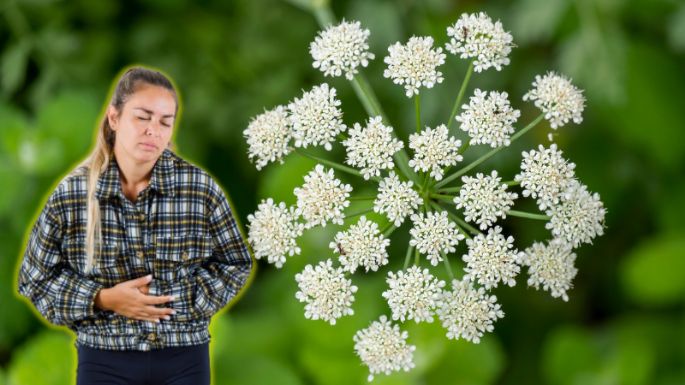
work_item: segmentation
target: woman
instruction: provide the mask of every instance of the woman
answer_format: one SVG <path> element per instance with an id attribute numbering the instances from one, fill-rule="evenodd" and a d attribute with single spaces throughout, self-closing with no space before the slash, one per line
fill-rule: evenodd
<path id="1" fill-rule="evenodd" d="M 78 353 L 77 384 L 111 383 L 132 384 L 209 384 L 210 374 L 208 345 L 210 338 L 208 327 L 211 317 L 232 299 L 247 282 L 253 261 L 224 192 L 207 172 L 183 159 L 171 150 L 172 129 L 178 110 L 178 99 L 172 83 L 160 72 L 133 66 L 120 77 L 100 127 L 95 148 L 86 160 L 62 180 L 50 196 L 32 229 L 19 273 L 18 291 L 33 303 L 39 312 L 53 324 L 67 326 L 77 334 L 75 345 Z"/>

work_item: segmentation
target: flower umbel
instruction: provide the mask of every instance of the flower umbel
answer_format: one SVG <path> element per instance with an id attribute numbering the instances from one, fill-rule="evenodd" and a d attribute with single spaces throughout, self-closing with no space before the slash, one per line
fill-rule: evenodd
<path id="1" fill-rule="evenodd" d="M 491 18 L 481 11 L 477 14 L 462 14 L 455 24 L 447 28 L 447 34 L 451 39 L 446 45 L 446 49 L 453 54 L 465 59 L 474 59 L 474 71 L 480 72 L 492 67 L 498 71 L 510 62 L 508 56 L 513 46 L 513 40 L 512 35 L 505 31 L 500 21 L 492 22 Z"/>
<path id="2" fill-rule="evenodd" d="M 598 193 L 590 193 L 587 189 L 587 187 L 576 180 L 573 180 L 561 196 L 559 205 L 552 206 L 546 212 L 551 218 L 546 227 L 551 230 L 553 235 L 564 239 L 575 247 L 577 247 L 583 243 L 591 243 L 592 239 L 599 235 L 603 234 L 605 214 L 605 210 Z"/>
<path id="3" fill-rule="evenodd" d="M 355 351 L 364 364 L 368 365 L 370 373 L 368 377 L 369 382 L 373 380 L 375 374 L 382 373 L 389 374 L 393 371 L 397 371 L 401 370 L 408 371 L 414 367 L 413 359 L 414 345 L 409 345 L 405 342 L 409 334 L 405 331 L 401 331 L 398 325 L 390 322 L 384 314 L 377 321 L 373 321 L 369 327 L 358 331 L 353 338 Z"/>
<path id="4" fill-rule="evenodd" d="M 467 133 L 471 137 L 470 144 L 487 144 L 494 148 L 502 146 L 508 146 L 510 143 L 510 135 L 514 133 L 513 125 L 520 116 L 520 112 L 511 107 L 508 98 L 508 94 L 505 92 L 490 91 L 489 93 L 476 89 L 468 104 L 463 105 L 464 110 L 461 115 L 454 117 L 461 124 L 460 128 Z"/>
<path id="5" fill-rule="evenodd" d="M 374 59 L 374 54 L 368 51 L 369 47 L 367 41 L 370 33 L 368 29 L 362 29 L 359 21 L 347 22 L 343 20 L 339 25 L 331 26 L 320 33 L 310 45 L 310 53 L 314 59 L 313 67 L 318 68 L 327 76 L 338 77 L 344 74 L 348 80 L 352 80 L 353 76 L 358 73 L 358 66 L 367 67 L 369 60 Z"/>
<path id="6" fill-rule="evenodd" d="M 356 271 L 357 267 L 362 266 L 367 273 L 370 270 L 377 271 L 379 267 L 388 263 L 388 254 L 386 250 L 391 241 L 379 234 L 378 225 L 374 222 L 367 220 L 365 216 L 361 216 L 357 224 L 350 227 L 347 231 L 337 233 L 334 240 L 328 245 L 340 255 L 339 260 L 345 271 L 352 273 Z"/>
<path id="7" fill-rule="evenodd" d="M 317 164 L 314 169 L 307 174 L 304 178 L 305 182 L 303 186 L 294 189 L 294 193 L 297 198 L 297 206 L 296 213 L 304 218 L 306 222 L 304 227 L 309 228 L 319 225 L 324 226 L 329 221 L 342 226 L 344 217 L 343 210 L 349 206 L 349 198 L 352 187 L 335 178 L 333 169 L 326 170 L 321 164 Z"/>
<path id="8" fill-rule="evenodd" d="M 305 317 L 309 319 L 326 321 L 334 325 L 337 319 L 346 315 L 350 315 L 354 313 L 351 307 L 357 287 L 352 284 L 351 280 L 345 278 L 343 270 L 339 268 L 333 268 L 331 259 L 319 263 L 315 268 L 308 264 L 303 271 L 295 276 L 299 289 L 296 294 L 296 298 L 301 302 L 305 302 Z"/>
<path id="9" fill-rule="evenodd" d="M 428 258 L 433 266 L 437 265 L 442 259 L 440 253 L 451 253 L 456 251 L 455 247 L 459 241 L 464 239 L 464 235 L 458 232 L 455 224 L 449 220 L 445 211 L 437 212 L 430 211 L 425 215 L 422 213 L 414 214 L 410 217 L 414 224 L 410 231 L 411 238 L 409 244 L 416 247 L 420 253 L 427 255 Z"/>
<path id="10" fill-rule="evenodd" d="M 249 147 L 248 154 L 251 161 L 256 161 L 255 167 L 260 170 L 270 162 L 278 161 L 283 165 L 283 157 L 290 153 L 291 149 L 288 144 L 292 136 L 292 132 L 286 109 L 282 106 L 278 106 L 272 110 L 266 111 L 251 120 L 247 128 L 243 132 L 245 138 Z"/>
<path id="11" fill-rule="evenodd" d="M 539 108 L 545 114 L 545 118 L 549 121 L 552 128 L 555 129 L 566 124 L 571 120 L 577 124 L 582 123 L 582 114 L 584 107 L 585 99 L 581 91 L 572 84 L 569 79 L 551 71 L 543 76 L 537 75 L 533 84 L 534 88 L 523 96 L 524 101 L 529 100 L 534 101 L 535 106 Z"/>
<path id="12" fill-rule="evenodd" d="M 519 262 L 522 257 L 522 253 L 514 249 L 513 243 L 514 239 L 510 236 L 506 238 L 501 234 L 501 227 L 497 226 L 488 231 L 487 235 L 480 234 L 472 239 L 467 239 L 468 253 L 462 257 L 467 266 L 464 268 L 466 275 L 470 280 L 475 281 L 482 285 L 487 289 L 490 289 L 498 286 L 499 282 L 512 286 L 516 284 L 515 278 L 520 271 Z"/>
<path id="13" fill-rule="evenodd" d="M 444 124 L 437 126 L 434 130 L 428 127 L 417 134 L 411 134 L 409 140 L 409 146 L 414 152 L 414 156 L 409 162 L 409 166 L 414 168 L 416 172 L 420 171 L 425 172 L 430 171 L 430 176 L 438 180 L 443 179 L 443 167 L 455 165 L 458 162 L 464 159 L 458 152 L 461 142 L 453 137 L 448 137 L 448 132 L 447 128 Z"/>
<path id="14" fill-rule="evenodd" d="M 553 142 L 548 149 L 539 144 L 538 150 L 532 150 L 522 153 L 523 157 L 520 168 L 521 172 L 515 176 L 515 180 L 521 183 L 523 189 L 522 196 L 527 197 L 537 198 L 538 207 L 542 210 L 558 204 L 560 195 L 569 185 L 575 177 L 575 164 L 570 162 L 563 158 L 561 151 L 557 149 L 557 145 Z"/>
<path id="15" fill-rule="evenodd" d="M 357 122 L 348 132 L 349 138 L 342 142 L 347 149 L 347 156 L 346 163 L 352 166 L 361 168 L 364 179 L 368 179 L 373 176 L 379 176 L 381 170 L 388 169 L 392 169 L 394 166 L 392 155 L 396 152 L 403 148 L 403 143 L 392 137 L 393 127 L 383 125 L 380 115 L 369 119 L 366 127 L 362 128 Z"/>
<path id="16" fill-rule="evenodd" d="M 255 253 L 256 259 L 266 258 L 269 263 L 273 263 L 277 268 L 281 268 L 286 260 L 286 255 L 291 256 L 295 254 L 299 254 L 301 250 L 297 245 L 296 239 L 303 234 L 304 225 L 297 222 L 297 216 L 294 207 L 286 207 L 284 201 L 275 206 L 273 199 L 269 198 L 260 203 L 256 212 L 248 215 L 249 226 L 248 239 Z"/>
<path id="17" fill-rule="evenodd" d="M 404 46 L 398 42 L 388 48 L 389 55 L 384 58 L 384 61 L 388 66 L 384 73 L 384 77 L 392 79 L 395 84 L 404 85 L 407 97 L 411 97 L 419 94 L 419 87 L 432 88 L 435 84 L 443 81 L 442 73 L 436 68 L 444 63 L 446 55 L 442 52 L 442 48 L 433 48 L 433 37 L 419 37 L 413 36 L 409 40 Z"/>
<path id="18" fill-rule="evenodd" d="M 413 181 L 401 182 L 394 172 L 390 171 L 389 176 L 381 180 L 378 187 L 379 192 L 374 202 L 374 212 L 385 214 L 389 220 L 393 221 L 395 226 L 399 226 L 404 222 L 405 218 L 415 212 L 419 206 L 424 202 L 419 195 L 413 188 Z"/>
<path id="19" fill-rule="evenodd" d="M 390 288 L 381 294 L 386 299 L 391 310 L 393 320 L 399 320 L 403 321 L 412 319 L 416 322 L 433 322 L 433 317 L 434 309 L 441 295 L 442 289 L 445 285 L 445 282 L 438 279 L 431 275 L 428 269 L 422 269 L 417 266 L 413 266 L 405 271 L 401 270 L 396 273 L 389 271 L 386 280 Z"/>
<path id="20" fill-rule="evenodd" d="M 345 131 L 346 127 L 342 121 L 342 112 L 339 107 L 341 103 L 336 97 L 336 90 L 324 83 L 304 93 L 301 98 L 297 98 L 288 105 L 290 123 L 291 123 L 296 147 L 303 147 L 323 145 L 329 152 L 332 148 L 331 144 L 338 134 Z"/>
<path id="21" fill-rule="evenodd" d="M 574 265 L 577 254 L 573 253 L 572 245 L 561 239 L 556 238 L 547 242 L 547 245 L 536 241 L 532 246 L 525 250 L 522 260 L 522 264 L 528 266 L 529 277 L 527 282 L 529 286 L 534 286 L 537 290 L 541 287 L 545 290 L 550 292 L 553 297 L 561 297 L 564 301 L 568 301 L 567 291 L 572 288 L 572 281 L 577 274 L 577 270 Z"/>
<path id="22" fill-rule="evenodd" d="M 460 191 L 460 195 L 454 198 L 454 202 L 457 208 L 464 208 L 465 218 L 466 221 L 473 221 L 479 225 L 481 230 L 485 230 L 495 222 L 498 217 L 506 218 L 506 211 L 510 209 L 517 197 L 517 193 L 511 193 L 507 192 L 507 185 L 502 182 L 496 170 L 493 170 L 489 176 L 485 176 L 481 173 L 477 173 L 476 177 L 470 177 L 466 176 L 462 177 L 463 185 Z"/>
<path id="23" fill-rule="evenodd" d="M 452 280 L 452 290 L 443 292 L 442 297 L 438 304 L 436 312 L 444 328 L 448 330 L 446 335 L 448 339 L 457 339 L 462 338 L 477 344 L 485 332 L 491 332 L 494 328 L 493 323 L 499 318 L 503 318 L 504 314 L 494 295 L 488 295 L 483 287 L 476 289 L 467 278 L 460 280 Z"/>

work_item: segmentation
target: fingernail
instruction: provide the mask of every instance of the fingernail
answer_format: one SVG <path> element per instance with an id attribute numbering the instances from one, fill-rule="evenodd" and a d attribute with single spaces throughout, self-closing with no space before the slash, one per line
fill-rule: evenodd
<path id="1" fill-rule="evenodd" d="M 155 322 L 158 323 L 161 321 L 159 319 L 155 319 Z"/>
<path id="2" fill-rule="evenodd" d="M 170 299 L 171 301 L 175 301 L 176 300 L 176 296 L 172 295 L 171 297 L 170 295 Z"/>
<path id="3" fill-rule="evenodd" d="M 172 309 L 172 313 L 170 314 L 175 315 L 176 313 L 176 311 Z"/>
<path id="4" fill-rule="evenodd" d="M 168 316 L 164 316 L 165 321 L 166 320 L 170 320 L 170 316 L 166 315 Z"/>

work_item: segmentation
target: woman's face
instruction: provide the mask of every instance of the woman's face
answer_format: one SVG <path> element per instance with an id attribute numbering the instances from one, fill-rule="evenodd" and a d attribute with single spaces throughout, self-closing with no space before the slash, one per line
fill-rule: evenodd
<path id="1" fill-rule="evenodd" d="M 119 114 L 115 108 L 110 106 L 108 112 L 109 125 L 115 132 L 115 153 L 119 156 L 130 157 L 135 163 L 146 163 L 156 161 L 170 142 L 175 117 L 176 103 L 174 96 L 170 91 L 162 87 L 151 85 L 141 85 L 127 100 Z"/>

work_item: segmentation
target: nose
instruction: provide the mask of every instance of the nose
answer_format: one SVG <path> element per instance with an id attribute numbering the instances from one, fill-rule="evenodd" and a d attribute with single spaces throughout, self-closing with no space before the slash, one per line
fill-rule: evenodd
<path id="1" fill-rule="evenodd" d="M 146 136 L 158 135 L 161 130 L 161 123 L 157 121 L 153 120 L 149 120 L 151 121 L 146 125 L 145 132 Z"/>

